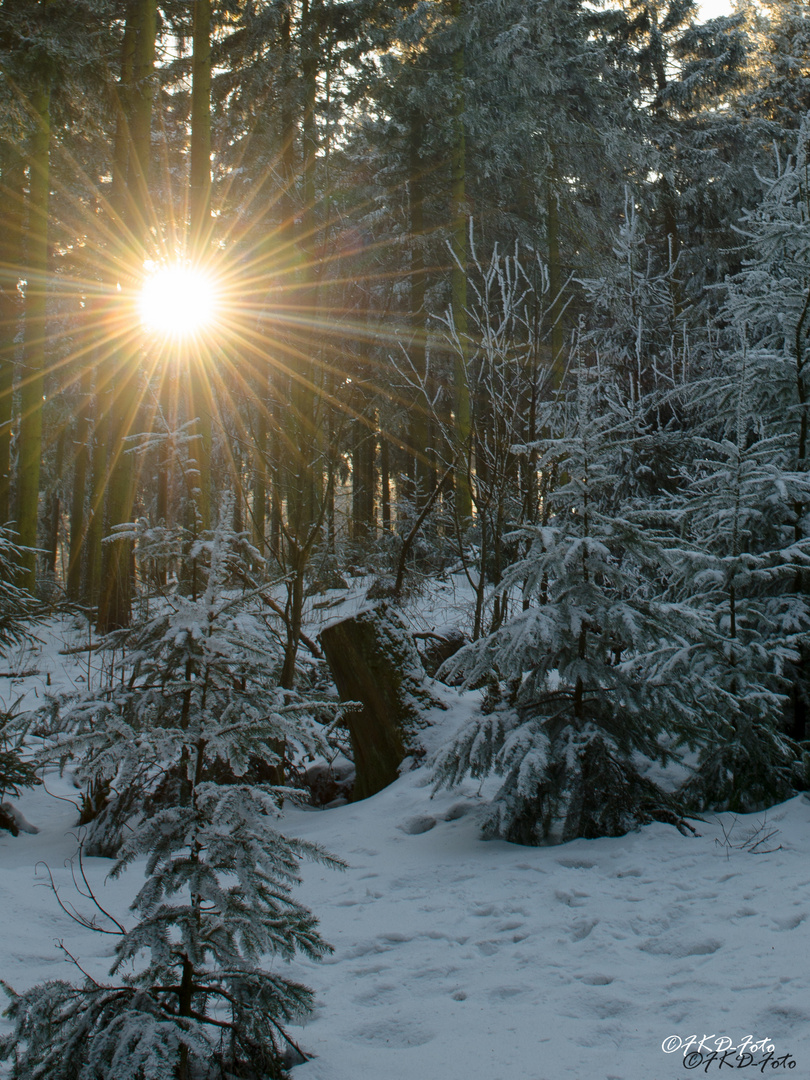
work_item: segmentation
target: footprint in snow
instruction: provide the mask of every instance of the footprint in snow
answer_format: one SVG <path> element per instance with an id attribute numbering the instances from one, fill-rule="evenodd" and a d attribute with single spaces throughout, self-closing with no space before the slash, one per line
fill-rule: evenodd
<path id="1" fill-rule="evenodd" d="M 356 1029 L 351 1033 L 350 1041 L 361 1040 L 376 1045 L 392 1048 L 404 1048 L 423 1045 L 433 1040 L 437 1035 L 422 1025 L 398 1019 L 392 1019 L 382 1022 L 376 1022 L 369 1026 L 364 1026 Z"/>
<path id="2" fill-rule="evenodd" d="M 388 971 L 392 968 L 390 964 L 380 963 L 355 968 L 353 973 L 356 977 L 379 974 L 386 971 Z"/>
<path id="3" fill-rule="evenodd" d="M 487 917 L 499 914 L 499 910 L 492 904 L 478 904 L 470 913 L 475 917 Z"/>
<path id="4" fill-rule="evenodd" d="M 599 919 L 590 919 L 588 920 L 582 920 L 575 924 L 571 936 L 571 941 L 578 941 L 583 940 L 590 935 L 593 930 L 599 923 Z"/>
<path id="5" fill-rule="evenodd" d="M 353 996 L 352 1000 L 358 1005 L 374 1006 L 389 999 L 391 995 L 402 989 L 401 986 L 389 984 L 377 984 L 377 985 L 359 994 Z"/>
<path id="6" fill-rule="evenodd" d="M 499 945 L 497 941 L 488 940 L 476 943 L 477 948 L 481 954 L 488 957 L 493 955 L 498 951 Z"/>
<path id="7" fill-rule="evenodd" d="M 361 943 L 352 946 L 345 951 L 342 958 L 348 960 L 357 959 L 366 956 L 389 951 L 392 944 L 384 943 L 378 940 Z M 325 958 L 325 963 L 336 962 L 335 956 Z"/>
<path id="8" fill-rule="evenodd" d="M 807 917 L 807 913 L 803 913 L 785 918 L 774 918 L 773 921 L 778 931 L 789 931 L 794 929 L 800 925 Z"/>
<path id="9" fill-rule="evenodd" d="M 434 828 L 437 823 L 437 819 L 429 816 L 416 816 L 409 819 L 397 826 L 398 829 L 407 835 L 420 835 Z"/>
<path id="10" fill-rule="evenodd" d="M 525 924 L 520 920 L 511 920 L 496 927 L 497 932 L 501 933 L 516 930 L 522 927 Z"/>
<path id="11" fill-rule="evenodd" d="M 532 992 L 527 987 L 503 986 L 493 988 L 488 991 L 488 997 L 492 999 L 506 1000 Z"/>
<path id="12" fill-rule="evenodd" d="M 605 999 L 591 1004 L 590 1009 L 597 1018 L 605 1020 L 619 1016 L 633 1007 L 629 1002 L 618 999 Z"/>
<path id="13" fill-rule="evenodd" d="M 708 939 L 701 941 L 688 942 L 676 937 L 647 939 L 638 946 L 639 950 L 652 955 L 667 955 L 677 959 L 693 956 L 711 955 L 722 948 L 722 942 L 712 939 Z"/>
<path id="14" fill-rule="evenodd" d="M 810 1017 L 806 1011 L 787 1005 L 777 1005 L 766 1010 L 761 1016 L 761 1021 L 766 1027 L 771 1037 L 771 1041 L 775 1041 L 773 1036 L 794 1036 L 798 1030 L 806 1029 Z"/>
<path id="15" fill-rule="evenodd" d="M 569 892 L 561 890 L 555 890 L 554 897 L 560 902 L 570 907 L 583 906 L 590 895 L 573 889 Z"/>

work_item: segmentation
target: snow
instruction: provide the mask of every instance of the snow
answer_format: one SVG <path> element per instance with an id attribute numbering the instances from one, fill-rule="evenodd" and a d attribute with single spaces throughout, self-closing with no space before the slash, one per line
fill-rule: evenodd
<path id="1" fill-rule="evenodd" d="M 764 1040 L 797 1061 L 794 1077 L 810 1071 L 810 974 L 806 941 L 810 911 L 810 802 L 801 796 L 761 814 L 711 816 L 692 838 L 655 823 L 619 839 L 580 840 L 557 847 L 529 848 L 480 839 L 477 820 L 490 789 L 471 781 L 434 795 L 428 767 L 420 763 L 379 794 L 362 802 L 324 810 L 288 809 L 282 826 L 286 834 L 317 842 L 350 864 L 343 873 L 309 863 L 296 897 L 313 909 L 334 952 L 322 962 L 295 961 L 290 972 L 316 989 L 317 1012 L 292 1033 L 312 1059 L 294 1069 L 294 1080 L 474 1080 L 591 1080 L 666 1080 L 684 1073 L 683 1042 L 707 1037 L 698 1071 L 714 1074 L 720 1059 L 706 1067 L 708 1047 Z M 116 938 L 91 934 L 67 918 L 48 886 L 48 865 L 64 899 L 91 914 L 90 903 L 76 895 L 65 860 L 75 851 L 75 791 L 68 776 L 51 773 L 44 787 L 25 793 L 14 805 L 40 832 L 16 837 L 0 831 L 0 977 L 18 991 L 47 978 L 76 978 L 59 942 L 95 976 L 105 976 Z M 45 628 L 24 664 L 41 672 L 23 681 L 0 680 L 4 703 L 92 677 L 87 655 L 59 656 L 71 628 Z M 126 924 L 129 904 L 142 880 L 136 865 L 116 881 L 104 881 L 110 861 L 88 858 L 85 870 L 103 905 Z M 473 708 L 474 696 L 445 693 L 453 708 L 435 714 L 442 725 L 427 732 L 432 753 Z"/>

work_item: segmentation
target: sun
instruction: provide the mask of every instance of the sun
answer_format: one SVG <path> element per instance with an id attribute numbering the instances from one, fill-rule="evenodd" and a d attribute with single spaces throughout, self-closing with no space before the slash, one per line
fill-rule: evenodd
<path id="1" fill-rule="evenodd" d="M 142 287 L 138 303 L 141 319 L 145 327 L 150 331 L 170 337 L 186 337 L 193 336 L 210 326 L 216 317 L 217 303 L 217 290 L 211 276 L 201 270 L 179 263 L 156 267 L 146 278 Z"/>

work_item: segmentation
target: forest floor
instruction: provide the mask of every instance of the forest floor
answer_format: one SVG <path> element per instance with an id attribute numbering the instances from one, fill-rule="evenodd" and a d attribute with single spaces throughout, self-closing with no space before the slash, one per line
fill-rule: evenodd
<path id="1" fill-rule="evenodd" d="M 810 1075 L 810 803 L 802 796 L 755 816 L 715 815 L 695 824 L 698 836 L 684 836 L 668 825 L 653 824 L 619 839 L 581 840 L 557 847 L 529 848 L 481 839 L 476 818 L 489 790 L 474 782 L 434 795 L 428 766 L 422 763 L 368 801 L 324 809 L 289 808 L 280 827 L 289 835 L 315 841 L 348 863 L 344 873 L 306 864 L 298 897 L 315 911 L 334 952 L 320 963 L 295 961 L 290 972 L 316 990 L 317 1011 L 292 1033 L 312 1059 L 294 1069 L 294 1080 L 673 1080 L 687 1072 L 712 1075 L 734 1066 L 748 1069 L 740 1075 Z M 115 939 L 84 930 L 61 911 L 48 884 L 51 873 L 64 901 L 91 913 L 89 901 L 77 895 L 67 862 L 76 850 L 76 791 L 67 775 L 52 774 L 15 804 L 39 832 L 15 837 L 0 830 L 0 978 L 19 991 L 43 979 L 78 979 L 60 944 L 97 978 L 110 966 Z M 92 677 L 91 654 L 60 655 L 74 632 L 66 622 L 39 630 L 40 643 L 12 660 L 15 671 L 37 672 L 15 680 L 0 675 L 0 704 L 30 707 L 45 694 Z M 140 881 L 137 863 L 117 881 L 106 880 L 110 861 L 87 858 L 84 869 L 102 904 L 122 921 Z M 475 704 L 473 695 L 445 692 L 451 708 L 435 714 L 437 724 L 426 732 L 429 753 L 450 736 Z M 774 1047 L 748 1049 L 748 1057 L 709 1056 L 714 1048 L 745 1047 L 744 1039 Z"/>

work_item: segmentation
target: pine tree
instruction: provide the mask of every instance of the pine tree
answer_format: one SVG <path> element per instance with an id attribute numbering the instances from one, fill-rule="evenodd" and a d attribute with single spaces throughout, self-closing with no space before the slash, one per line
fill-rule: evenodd
<path id="1" fill-rule="evenodd" d="M 675 303 L 673 280 L 679 271 L 676 260 L 661 260 L 627 191 L 623 219 L 616 233 L 611 260 L 603 263 L 601 277 L 581 280 L 590 319 L 581 338 L 610 388 L 614 410 L 622 415 L 629 437 L 623 444 L 616 442 L 615 491 L 619 498 L 651 501 L 675 486 L 676 465 L 682 455 L 684 423 L 677 407 L 677 391 L 689 378 L 692 365 L 705 349 L 706 332 L 695 320 L 695 309 Z"/>
<path id="2" fill-rule="evenodd" d="M 15 1029 L 0 1045 L 0 1057 L 13 1057 L 14 1080 L 44 1075 L 59 1080 L 85 1075 L 120 1080 L 151 1080 L 226 1075 L 260 1078 L 281 1076 L 287 1024 L 312 1008 L 312 991 L 275 970 L 266 970 L 267 958 L 291 959 L 297 951 L 315 960 L 328 950 L 313 915 L 291 896 L 302 857 L 339 865 L 317 846 L 287 838 L 274 827 L 284 790 L 252 781 L 249 773 L 257 755 L 274 762 L 281 739 L 314 748 L 324 743 L 311 714 L 319 706 L 277 689 L 278 663 L 267 659 L 267 642 L 250 629 L 243 595 L 227 588 L 240 564 L 229 524 L 222 524 L 210 540 L 210 568 L 206 591 L 197 601 L 176 597 L 164 612 L 127 632 L 127 675 L 100 695 L 72 701 L 61 715 L 52 756 L 74 755 L 77 776 L 111 792 L 111 805 L 122 799 L 118 815 L 107 814 L 106 829 L 117 833 L 118 854 L 112 878 L 145 859 L 145 881 L 130 907 L 137 921 L 128 929 L 113 919 L 119 938 L 110 974 L 120 980 L 113 984 L 48 982 L 12 998 L 9 1013 Z"/>
<path id="3" fill-rule="evenodd" d="M 0 527 L 0 656 L 4 655 L 7 649 L 23 640 L 31 634 L 31 623 L 42 615 L 42 609 L 33 596 L 18 583 L 21 578 L 21 553 L 13 539 L 11 530 Z M 0 805 L 8 795 L 19 798 L 20 788 L 31 787 L 39 783 L 35 765 L 25 756 L 24 743 L 27 725 L 21 725 L 13 708 L 0 711 Z M 16 828 L 14 818 L 0 808 L 0 821 L 13 832 Z"/>
<path id="4" fill-rule="evenodd" d="M 777 127 L 777 136 L 788 152 L 793 149 L 795 135 L 810 107 L 810 78 L 808 74 L 808 55 L 810 51 L 810 19 L 806 6 L 798 0 L 780 0 L 776 2 L 766 0 L 757 10 L 753 20 L 756 31 L 757 47 L 751 59 L 751 85 L 741 104 L 748 110 L 773 122 Z"/>
<path id="5" fill-rule="evenodd" d="M 37 772 L 37 767 L 25 750 L 26 725 L 21 727 L 14 706 L 13 708 L 0 710 L 0 827 L 9 831 L 15 836 L 19 834 L 21 821 L 19 814 L 8 801 L 8 797 L 19 798 L 22 789 L 36 786 L 41 782 Z M 25 826 L 26 831 L 37 832 L 36 828 Z"/>
<path id="6" fill-rule="evenodd" d="M 111 1080 L 164 1080 L 208 1076 L 237 1075 L 261 1080 L 282 1076 L 285 1044 L 293 1045 L 283 1026 L 311 1011 L 313 999 L 310 989 L 265 966 L 269 957 L 289 960 L 298 952 L 316 960 L 330 950 L 318 933 L 316 918 L 291 895 L 301 857 L 313 858 L 333 866 L 340 865 L 314 845 L 288 839 L 270 825 L 278 811 L 271 793 L 246 784 L 219 785 L 191 779 L 185 804 L 160 812 L 135 827 L 111 873 L 118 877 L 133 861 L 146 857 L 146 881 L 130 907 L 139 920 L 128 930 L 118 923 L 120 937 L 110 974 L 121 977 L 114 985 L 89 979 L 79 987 L 59 980 L 40 984 L 19 996 L 8 990 L 14 1031 L 0 1042 L 0 1059 L 13 1057 L 12 1080 L 47 1076 L 53 1080 L 71 1080 L 84 1075 Z M 227 752 L 225 740 L 218 739 L 220 752 Z"/>
<path id="7" fill-rule="evenodd" d="M 581 836 L 618 835 L 653 818 L 681 823 L 674 800 L 643 772 L 641 761 L 665 758 L 665 739 L 690 719 L 691 705 L 680 697 L 677 671 L 695 630 L 695 620 L 674 605 L 659 603 L 650 585 L 666 565 L 660 538 L 642 525 L 614 495 L 616 450 L 631 434 L 612 408 L 607 386 L 580 362 L 571 391 L 542 418 L 551 436 L 538 444 L 538 470 L 559 477 L 559 486 L 547 492 L 543 522 L 517 533 L 528 550 L 505 574 L 501 590 L 521 596 L 523 609 L 492 634 L 462 651 L 452 665 L 470 684 L 503 679 L 512 690 L 505 704 L 490 693 L 490 710 L 464 728 L 436 760 L 437 785 L 456 784 L 465 774 L 480 776 L 493 772 L 504 778 L 485 821 L 485 833 L 524 843 L 562 842 Z"/>
<path id="8" fill-rule="evenodd" d="M 737 351 L 723 356 L 722 371 L 713 379 L 697 380 L 689 386 L 695 416 L 711 417 L 708 423 L 695 422 L 692 435 L 698 454 L 687 470 L 688 482 L 672 502 L 681 533 L 692 545 L 679 551 L 669 588 L 711 620 L 700 646 L 693 650 L 689 675 L 702 706 L 698 765 L 682 792 L 694 807 L 752 812 L 788 798 L 801 783 L 801 750 L 783 731 L 783 719 L 788 711 L 791 669 L 799 658 L 800 646 L 810 624 L 810 608 L 805 597 L 794 589 L 810 562 L 810 542 L 793 538 L 788 507 L 797 501 L 805 502 L 810 494 L 807 474 L 791 468 L 791 439 L 783 433 L 771 433 L 756 412 L 755 381 L 764 374 L 743 343 Z M 714 429 L 714 437 L 700 436 L 700 429 Z M 734 422 L 731 430 L 723 430 L 723 420 Z M 732 387 L 737 402 L 728 401 Z"/>
<path id="9" fill-rule="evenodd" d="M 201 782 L 243 775 L 261 762 L 264 776 L 283 764 L 278 751 L 287 742 L 301 751 L 329 753 L 322 724 L 316 718 L 334 712 L 334 703 L 298 701 L 295 694 L 280 687 L 284 657 L 268 646 L 268 639 L 250 613 L 256 592 L 243 588 L 258 554 L 231 526 L 232 503 L 227 499 L 217 530 L 190 543 L 185 532 L 175 538 L 162 527 L 141 535 L 142 555 L 147 558 L 151 542 L 155 559 L 164 560 L 173 547 L 180 586 L 197 581 L 198 592 L 169 594 L 157 613 L 135 623 L 129 631 L 109 636 L 107 643 L 118 661 L 100 690 L 57 697 L 48 706 L 53 743 L 45 756 L 50 760 L 75 760 L 75 777 L 86 788 L 84 814 L 90 821 L 86 847 L 90 853 L 116 853 L 133 817 L 186 798 L 194 761 L 202 768 Z M 202 739 L 202 757 L 189 749 Z"/>
<path id="10" fill-rule="evenodd" d="M 784 163 L 777 160 L 777 175 L 768 181 L 760 204 L 745 214 L 740 224 L 746 258 L 741 272 L 730 282 L 722 317 L 739 342 L 744 341 L 756 393 L 752 408 L 763 431 L 768 437 L 785 436 L 790 449 L 783 462 L 788 473 L 807 473 L 810 468 L 810 388 L 807 347 L 810 318 L 810 290 L 807 279 L 807 260 L 810 249 L 810 218 L 807 201 L 807 151 L 810 128 L 806 119 L 798 132 L 795 155 Z M 810 655 L 805 628 L 798 662 L 792 666 L 791 736 L 802 743 L 808 736 L 807 718 L 810 707 Z M 792 499 L 782 487 L 779 521 L 785 530 L 782 542 L 787 546 L 802 544 L 810 533 L 808 522 L 809 503 L 806 491 L 798 490 Z M 795 574 L 792 588 L 799 598 L 806 596 L 810 587 L 805 570 Z M 790 633 L 800 628 L 794 624 Z"/>
<path id="11" fill-rule="evenodd" d="M 731 106 L 744 87 L 751 44 L 742 13 L 698 22 L 699 8 L 695 0 L 635 0 L 623 4 L 615 33 L 618 66 L 626 73 L 643 134 L 639 140 L 639 164 L 635 192 L 652 227 L 649 240 L 656 245 L 661 262 L 678 260 L 678 271 L 671 283 L 676 303 L 705 299 L 704 286 L 722 279 L 734 257 L 732 227 L 742 207 L 759 193 L 755 170 L 763 138 L 768 139 L 761 125 L 743 120 Z"/>
<path id="12" fill-rule="evenodd" d="M 29 636 L 32 621 L 43 614 L 43 608 L 21 583 L 22 574 L 19 568 L 22 563 L 22 554 L 12 529 L 0 526 L 0 656 L 8 648 Z"/>
<path id="13" fill-rule="evenodd" d="M 674 504 L 682 537 L 691 543 L 672 582 L 711 618 L 711 628 L 700 656 L 695 656 L 694 679 L 707 706 L 698 769 L 684 791 L 698 805 L 753 810 L 783 799 L 806 784 L 808 608 L 808 413 L 805 328 L 808 310 L 806 270 L 808 236 L 803 157 L 806 135 L 801 132 L 797 160 L 786 162 L 775 179 L 766 182 L 766 194 L 759 206 L 745 214 L 739 229 L 746 239 L 744 268 L 728 282 L 713 355 L 694 374 L 682 408 L 693 435 L 695 454 L 683 477 L 687 480 Z"/>

